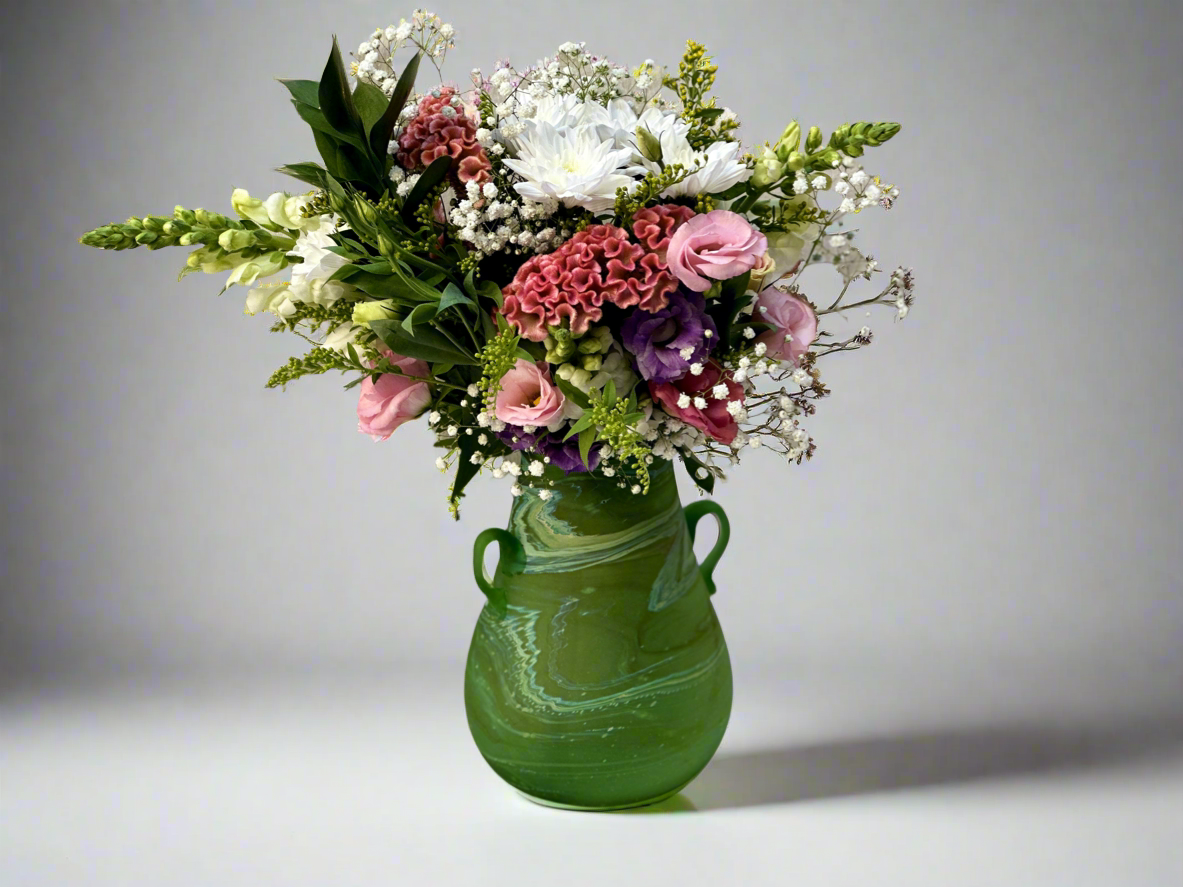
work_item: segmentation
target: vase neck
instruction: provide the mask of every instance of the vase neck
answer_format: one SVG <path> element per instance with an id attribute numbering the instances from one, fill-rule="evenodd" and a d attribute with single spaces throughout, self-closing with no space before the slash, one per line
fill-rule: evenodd
<path id="1" fill-rule="evenodd" d="M 650 487 L 648 493 L 632 493 L 633 481 L 613 478 L 583 474 L 572 474 L 554 481 L 554 485 L 537 488 L 525 485 L 522 494 L 515 498 L 511 512 L 509 529 L 528 549 L 536 552 L 569 547 L 575 537 L 606 537 L 629 534 L 642 527 L 667 532 L 671 522 L 684 523 L 672 463 L 665 460 L 656 460 L 650 468 Z M 545 499 L 539 494 L 549 490 L 549 496 Z"/>

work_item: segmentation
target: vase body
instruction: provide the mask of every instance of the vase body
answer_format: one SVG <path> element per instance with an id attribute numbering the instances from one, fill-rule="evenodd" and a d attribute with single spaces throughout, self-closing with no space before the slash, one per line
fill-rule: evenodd
<path id="1" fill-rule="evenodd" d="M 474 561 L 478 582 L 489 597 L 476 625 L 466 666 L 465 699 L 469 726 L 481 754 L 502 778 L 531 799 L 554 806 L 594 810 L 616 809 L 653 803 L 677 792 L 706 766 L 723 737 L 731 708 L 732 680 L 728 651 L 712 605 L 710 572 L 726 544 L 726 520 L 715 503 L 697 502 L 683 513 L 670 462 L 656 462 L 648 495 L 636 495 L 609 479 L 575 475 L 557 479 L 548 500 L 528 486 L 513 502 L 508 529 L 482 533 Z M 693 524 L 710 510 L 720 517 L 720 534 L 707 568 L 700 568 L 693 551 Z M 501 559 L 492 577 L 483 576 L 483 547 L 494 538 L 501 543 Z"/>

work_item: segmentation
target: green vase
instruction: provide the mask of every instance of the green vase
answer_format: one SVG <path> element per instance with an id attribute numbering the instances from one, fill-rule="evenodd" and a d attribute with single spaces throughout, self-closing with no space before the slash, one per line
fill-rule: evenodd
<path id="1" fill-rule="evenodd" d="M 608 478 L 555 474 L 548 500 L 528 485 L 512 505 L 508 530 L 490 529 L 477 536 L 473 572 L 488 599 L 475 628 L 466 667 L 465 698 L 469 727 L 482 756 L 502 778 L 532 800 L 552 806 L 585 810 L 612 810 L 655 803 L 676 793 L 704 768 L 722 741 L 732 705 L 732 676 L 726 644 L 710 599 L 715 587 L 710 576 L 728 541 L 729 525 L 719 504 L 705 500 L 681 507 L 671 462 L 654 463 L 649 494 L 637 496 Z M 709 512 L 719 519 L 719 538 L 701 568 L 692 547 L 696 522 Z M 488 543 L 500 544 L 500 558 L 492 578 L 486 576 L 483 560 Z"/>

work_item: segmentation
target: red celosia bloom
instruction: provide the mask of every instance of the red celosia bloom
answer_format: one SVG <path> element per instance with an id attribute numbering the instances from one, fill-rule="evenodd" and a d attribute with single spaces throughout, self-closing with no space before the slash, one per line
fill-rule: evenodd
<path id="1" fill-rule="evenodd" d="M 464 113 L 463 108 L 451 104 L 456 90 L 452 87 L 442 87 L 438 96 L 428 94 L 420 99 L 417 113 L 406 126 L 398 139 L 397 161 L 408 170 L 421 170 L 441 156 L 451 156 L 454 160 L 452 174 L 459 183 L 473 181 L 482 184 L 488 179 L 491 165 L 487 155 L 476 140 L 476 123 Z"/>
<path id="2" fill-rule="evenodd" d="M 533 257 L 520 267 L 513 281 L 505 287 L 502 313 L 510 324 L 525 338 L 538 342 L 546 338 L 548 325 L 560 325 L 565 319 L 574 333 L 583 335 L 591 323 L 600 320 L 604 301 L 623 308 L 639 305 L 643 310 L 656 311 L 666 306 L 669 294 L 677 288 L 677 281 L 658 257 L 630 240 L 624 229 L 610 225 L 593 225 L 572 237 L 552 253 Z"/>
<path id="3" fill-rule="evenodd" d="M 654 207 L 642 208 L 633 215 L 633 234 L 639 242 L 665 262 L 667 248 L 674 230 L 696 214 L 691 208 L 677 204 L 665 204 Z"/>

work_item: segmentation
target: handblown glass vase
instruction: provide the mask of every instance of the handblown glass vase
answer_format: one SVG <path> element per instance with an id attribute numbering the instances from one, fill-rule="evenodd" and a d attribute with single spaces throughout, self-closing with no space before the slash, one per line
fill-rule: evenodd
<path id="1" fill-rule="evenodd" d="M 681 507 L 671 462 L 657 460 L 652 467 L 649 494 L 637 496 L 611 478 L 556 474 L 549 499 L 528 485 L 513 503 L 507 530 L 489 529 L 477 536 L 474 549 L 475 580 L 488 599 L 475 628 L 466 667 L 465 700 L 470 731 L 484 759 L 507 782 L 530 799 L 546 805 L 581 810 L 612 810 L 655 803 L 677 793 L 705 767 L 722 740 L 732 705 L 732 678 L 728 651 L 712 603 L 712 572 L 727 544 L 730 528 L 721 506 L 706 499 Z M 700 568 L 692 549 L 696 523 L 709 512 L 720 522 L 717 541 Z M 496 540 L 501 554 L 492 578 L 485 573 L 484 549 Z"/>

